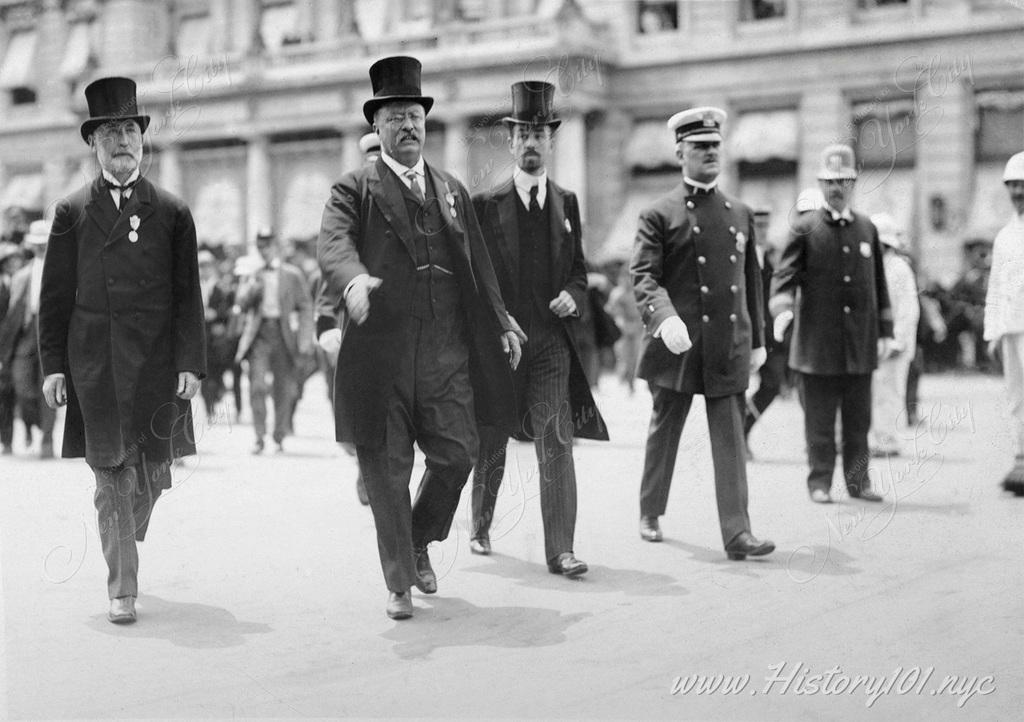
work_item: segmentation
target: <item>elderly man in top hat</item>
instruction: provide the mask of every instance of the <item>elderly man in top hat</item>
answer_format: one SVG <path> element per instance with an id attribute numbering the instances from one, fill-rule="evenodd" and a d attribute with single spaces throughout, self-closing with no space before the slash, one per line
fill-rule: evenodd
<path id="1" fill-rule="evenodd" d="M 112 77 L 96 80 L 85 89 L 90 116 L 81 126 L 81 135 L 95 153 L 100 169 L 98 177 L 57 204 L 43 273 L 39 315 L 39 341 L 46 402 L 53 408 L 67 403 L 63 457 L 84 457 L 97 478 L 95 498 L 102 550 L 108 566 L 109 620 L 115 623 L 135 622 L 138 560 L 136 541 L 144 540 L 153 506 L 163 489 L 170 488 L 170 462 L 175 458 L 196 453 L 190 399 L 198 391 L 206 366 L 204 318 L 197 261 L 196 232 L 187 205 L 140 175 L 144 134 L 151 118 L 137 111 L 135 82 L 127 78 Z"/>
<path id="2" fill-rule="evenodd" d="M 50 223 L 41 220 L 32 222 L 23 242 L 34 254 L 33 259 L 16 273 L 12 279 L 8 310 L 0 323 L 0 377 L 6 377 L 0 383 L 9 382 L 14 389 L 16 405 L 19 409 L 31 443 L 32 426 L 38 427 L 42 434 L 39 455 L 43 460 L 54 456 L 52 437 L 56 414 L 44 401 L 41 390 L 42 382 L 37 339 L 37 323 L 43 267 L 50 230 Z"/>
<path id="3" fill-rule="evenodd" d="M 663 539 L 658 518 L 665 513 L 680 437 L 695 394 L 705 396 L 722 540 L 729 559 L 740 560 L 773 552 L 774 543 L 753 537 L 750 527 L 743 428 L 745 396 L 750 374 L 764 363 L 762 292 L 756 251 L 754 217 L 749 207 L 718 189 L 724 110 L 705 106 L 676 113 L 668 122 L 683 173 L 682 183 L 641 213 L 630 267 L 638 306 L 647 331 L 640 357 L 638 377 L 648 380 L 653 400 L 640 496 L 640 537 L 652 543 Z"/>
<path id="4" fill-rule="evenodd" d="M 545 540 L 545 557 L 550 572 L 572 577 L 586 573 L 587 565 L 573 555 L 577 502 L 572 444 L 573 436 L 608 440 L 607 429 L 594 401 L 574 341 L 587 284 L 582 246 L 579 204 L 575 194 L 557 185 L 548 175 L 546 167 L 553 150 L 553 135 L 560 123 L 553 110 L 554 85 L 538 81 L 522 81 L 512 85 L 512 114 L 503 120 L 510 132 L 509 149 L 516 163 L 512 178 L 497 188 L 474 196 L 473 202 L 505 300 L 529 342 L 524 345 L 523 359 L 514 375 L 518 421 L 526 438 L 534 439 L 540 475 L 540 500 Z M 479 462 L 475 468 L 472 495 L 473 533 L 470 545 L 473 553 L 488 554 L 491 550 L 489 533 L 505 465 L 508 431 L 482 426 Z"/>
<path id="5" fill-rule="evenodd" d="M 424 162 L 421 154 L 433 99 L 420 93 L 420 61 L 409 57 L 388 57 L 373 64 L 369 72 L 374 94 L 364 105 L 364 114 L 381 139 L 382 156 L 375 164 L 347 173 L 333 186 L 323 217 L 317 252 L 330 307 L 347 309 L 344 335 L 329 315 L 320 315 L 319 341 L 326 347 L 341 340 L 336 373 L 335 408 L 337 439 L 354 443 L 375 522 L 379 552 L 389 596 L 386 611 L 391 618 L 405 619 L 414 613 L 409 592 L 413 584 L 424 593 L 436 593 L 437 581 L 426 550 L 429 543 L 447 536 L 464 485 L 477 458 L 478 441 L 474 408 L 482 421 L 511 429 L 514 418 L 509 365 L 517 365 L 521 349 L 503 304 L 495 275 L 466 189 L 455 177 Z M 416 443 L 426 456 L 426 470 L 413 504 L 408 491 Z"/>
<path id="6" fill-rule="evenodd" d="M 993 246 L 992 271 L 987 291 L 984 316 L 984 338 L 988 343 L 989 356 L 1001 352 L 1004 377 L 1006 401 L 1011 415 L 1015 462 L 1003 483 L 1005 489 L 1024 496 L 1024 151 L 1011 157 L 1005 167 L 1003 177 L 1013 208 L 1013 214 L 1008 222 L 997 234 Z"/>
<path id="7" fill-rule="evenodd" d="M 891 356 L 893 323 L 877 229 L 868 218 L 851 210 L 850 204 L 857 175 L 852 148 L 837 143 L 823 150 L 818 178 L 826 205 L 797 219 L 773 276 L 770 305 L 775 339 L 781 340 L 790 323 L 795 323 L 788 364 L 798 375 L 798 387 L 805 415 L 805 432 L 810 468 L 808 483 L 811 501 L 828 504 L 837 451 L 835 425 L 837 410 L 841 413 L 842 453 L 845 484 L 850 497 L 881 502 L 882 496 L 870 487 L 868 433 L 871 425 L 872 375 L 879 359 Z"/>

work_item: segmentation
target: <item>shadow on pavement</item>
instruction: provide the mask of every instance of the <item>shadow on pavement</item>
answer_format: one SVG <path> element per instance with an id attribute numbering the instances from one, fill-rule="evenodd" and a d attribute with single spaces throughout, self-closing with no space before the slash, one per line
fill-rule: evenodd
<path id="1" fill-rule="evenodd" d="M 598 565 L 589 565 L 589 572 L 581 577 L 567 578 L 550 573 L 545 565 L 528 562 L 500 554 L 492 553 L 489 558 L 495 563 L 466 567 L 464 571 L 488 574 L 517 581 L 520 585 L 544 590 L 592 593 L 621 593 L 631 596 L 679 596 L 689 594 L 689 590 L 677 585 L 678 579 L 666 574 L 650 573 L 635 569 L 619 569 Z"/>
<path id="2" fill-rule="evenodd" d="M 561 644 L 567 641 L 566 632 L 571 626 L 592 615 L 588 613 L 564 614 L 558 610 L 533 607 L 480 607 L 456 597 L 432 597 L 428 600 L 421 596 L 414 596 L 415 610 L 413 619 L 401 622 L 380 636 L 395 642 L 393 649 L 396 655 L 404 659 L 425 659 L 438 648 L 458 647 L 533 648 Z M 429 606 L 422 605 L 427 600 Z"/>
<path id="3" fill-rule="evenodd" d="M 261 623 L 238 621 L 234 615 L 226 609 L 202 604 L 171 601 L 150 595 L 142 595 L 137 602 L 137 622 L 130 625 L 114 625 L 108 621 L 105 614 L 92 617 L 89 624 L 95 630 L 118 637 L 164 639 L 176 646 L 192 648 L 223 648 L 244 644 L 246 634 L 263 634 L 272 631 L 271 626 Z"/>

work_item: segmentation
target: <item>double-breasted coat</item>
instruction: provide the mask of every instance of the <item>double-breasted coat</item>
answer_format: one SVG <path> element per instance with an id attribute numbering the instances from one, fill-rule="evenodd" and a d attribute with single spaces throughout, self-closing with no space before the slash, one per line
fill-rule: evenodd
<path id="1" fill-rule="evenodd" d="M 641 213 L 630 268 L 637 302 L 646 331 L 642 342 L 637 376 L 653 384 L 676 391 L 718 397 L 741 393 L 748 387 L 751 350 L 763 346 L 763 292 L 755 246 L 753 216 L 747 205 L 717 190 L 712 193 L 692 193 L 682 183 Z M 677 314 L 686 324 L 693 346 L 681 355 L 672 354 L 661 339 L 652 337 L 663 321 Z"/>
<path id="2" fill-rule="evenodd" d="M 569 293 L 578 308 L 582 309 L 587 289 L 586 268 L 584 262 L 579 204 L 576 195 L 548 179 L 545 212 L 548 216 L 551 242 L 550 257 L 549 298 L 553 299 L 563 290 Z M 521 202 L 511 179 L 495 190 L 474 196 L 473 203 L 500 287 L 503 299 L 511 309 L 517 306 L 520 287 L 520 258 L 517 204 Z M 560 319 L 570 348 L 569 394 L 575 437 L 608 440 L 607 428 L 592 396 L 575 341 L 580 321 L 578 315 Z M 524 419 L 525 438 L 533 438 L 529 415 L 520 407 L 518 416 Z"/>
<path id="3" fill-rule="evenodd" d="M 346 320 L 336 369 L 335 408 L 337 440 L 377 448 L 385 442 L 386 416 L 399 359 L 407 352 L 396 339 L 406 338 L 405 325 L 413 322 L 412 309 L 417 270 L 413 233 L 399 180 L 381 159 L 374 164 L 346 173 L 333 187 L 323 215 L 317 256 L 323 276 L 324 303 L 331 308 L 344 308 L 343 294 L 350 281 L 363 272 L 382 279 L 382 285 L 371 293 L 369 317 L 361 326 Z M 444 223 L 441 232 L 451 255 L 469 330 L 470 372 L 477 418 L 482 422 L 511 431 L 516 423 L 511 373 L 499 336 L 511 328 L 486 246 L 466 188 L 453 176 L 426 163 L 424 172 L 441 197 L 427 201 L 437 203 Z"/>
<path id="4" fill-rule="evenodd" d="M 150 460 L 163 460 L 196 453 L 190 402 L 176 398 L 177 372 L 190 370 L 202 379 L 206 371 L 204 317 L 198 271 L 196 234 L 192 216 L 184 202 L 142 178 L 119 212 L 101 177 L 58 202 L 43 271 L 39 319 L 40 349 L 43 374 L 64 373 L 69 386 L 62 456 L 84 457 L 92 467 L 109 467 L 131 462 L 142 453 Z"/>
<path id="5" fill-rule="evenodd" d="M 820 375 L 870 375 L 877 365 L 877 341 L 879 337 L 892 337 L 893 321 L 880 244 L 875 226 L 862 214 L 852 212 L 852 221 L 834 218 L 826 208 L 802 215 L 794 224 L 789 242 L 782 254 L 772 279 L 771 310 L 774 316 L 789 309 L 794 312 L 794 326 L 789 359 L 789 367 L 801 373 Z"/>

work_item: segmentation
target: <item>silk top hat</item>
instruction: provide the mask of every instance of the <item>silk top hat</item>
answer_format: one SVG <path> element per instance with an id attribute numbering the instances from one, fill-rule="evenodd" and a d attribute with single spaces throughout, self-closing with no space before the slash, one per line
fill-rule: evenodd
<path id="1" fill-rule="evenodd" d="M 821 180 L 850 180 L 858 178 L 854 160 L 854 153 L 851 147 L 843 144 L 835 144 L 826 147 L 821 156 L 821 163 L 817 178 Z"/>
<path id="2" fill-rule="evenodd" d="M 379 136 L 375 133 L 367 133 L 360 138 L 358 142 L 359 151 L 365 154 L 372 150 L 379 150 L 381 146 Z"/>
<path id="3" fill-rule="evenodd" d="M 135 120 L 139 125 L 140 129 L 144 134 L 150 122 L 150 116 L 138 113 L 136 97 L 136 84 L 132 79 L 121 77 L 108 77 L 95 80 L 84 89 L 90 116 L 81 126 L 81 135 L 87 143 L 89 136 L 100 126 L 110 121 Z"/>
<path id="4" fill-rule="evenodd" d="M 372 126 L 374 114 L 378 108 L 392 101 L 416 102 L 422 105 L 425 113 L 429 113 L 433 103 L 433 98 L 422 95 L 420 86 L 421 78 L 421 64 L 417 59 L 406 56 L 392 56 L 377 61 L 370 68 L 369 73 L 374 96 L 364 103 L 364 117 Z"/>
<path id="5" fill-rule="evenodd" d="M 1024 181 L 1024 152 L 1020 152 L 1010 157 L 1005 167 L 1002 179 L 1004 183 L 1010 181 Z"/>
<path id="6" fill-rule="evenodd" d="M 521 81 L 514 83 L 511 87 L 512 101 L 512 114 L 501 121 L 509 125 L 515 124 L 544 125 L 550 126 L 553 132 L 562 122 L 555 117 L 553 106 L 554 85 L 541 81 Z"/>
<path id="7" fill-rule="evenodd" d="M 698 107 L 677 113 L 670 118 L 667 124 L 668 129 L 674 133 L 676 141 L 701 142 L 722 142 L 722 127 L 727 117 L 726 111 L 713 107 Z"/>

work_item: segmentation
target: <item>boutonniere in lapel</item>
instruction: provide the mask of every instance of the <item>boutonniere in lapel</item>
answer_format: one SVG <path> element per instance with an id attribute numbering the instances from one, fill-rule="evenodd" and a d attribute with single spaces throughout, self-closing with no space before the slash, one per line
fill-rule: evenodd
<path id="1" fill-rule="evenodd" d="M 452 218 L 457 218 L 456 201 L 455 195 L 451 189 L 448 181 L 445 181 L 445 189 L 444 200 L 448 203 L 450 214 Z"/>
<path id="2" fill-rule="evenodd" d="M 572 232 L 572 226 L 570 221 L 567 217 L 564 220 L 564 226 L 567 232 L 571 234 Z"/>
<path id="3" fill-rule="evenodd" d="M 139 240 L 138 229 L 140 226 L 141 220 L 138 215 L 132 215 L 129 219 L 131 230 L 128 235 L 128 239 L 131 243 L 135 243 Z"/>

